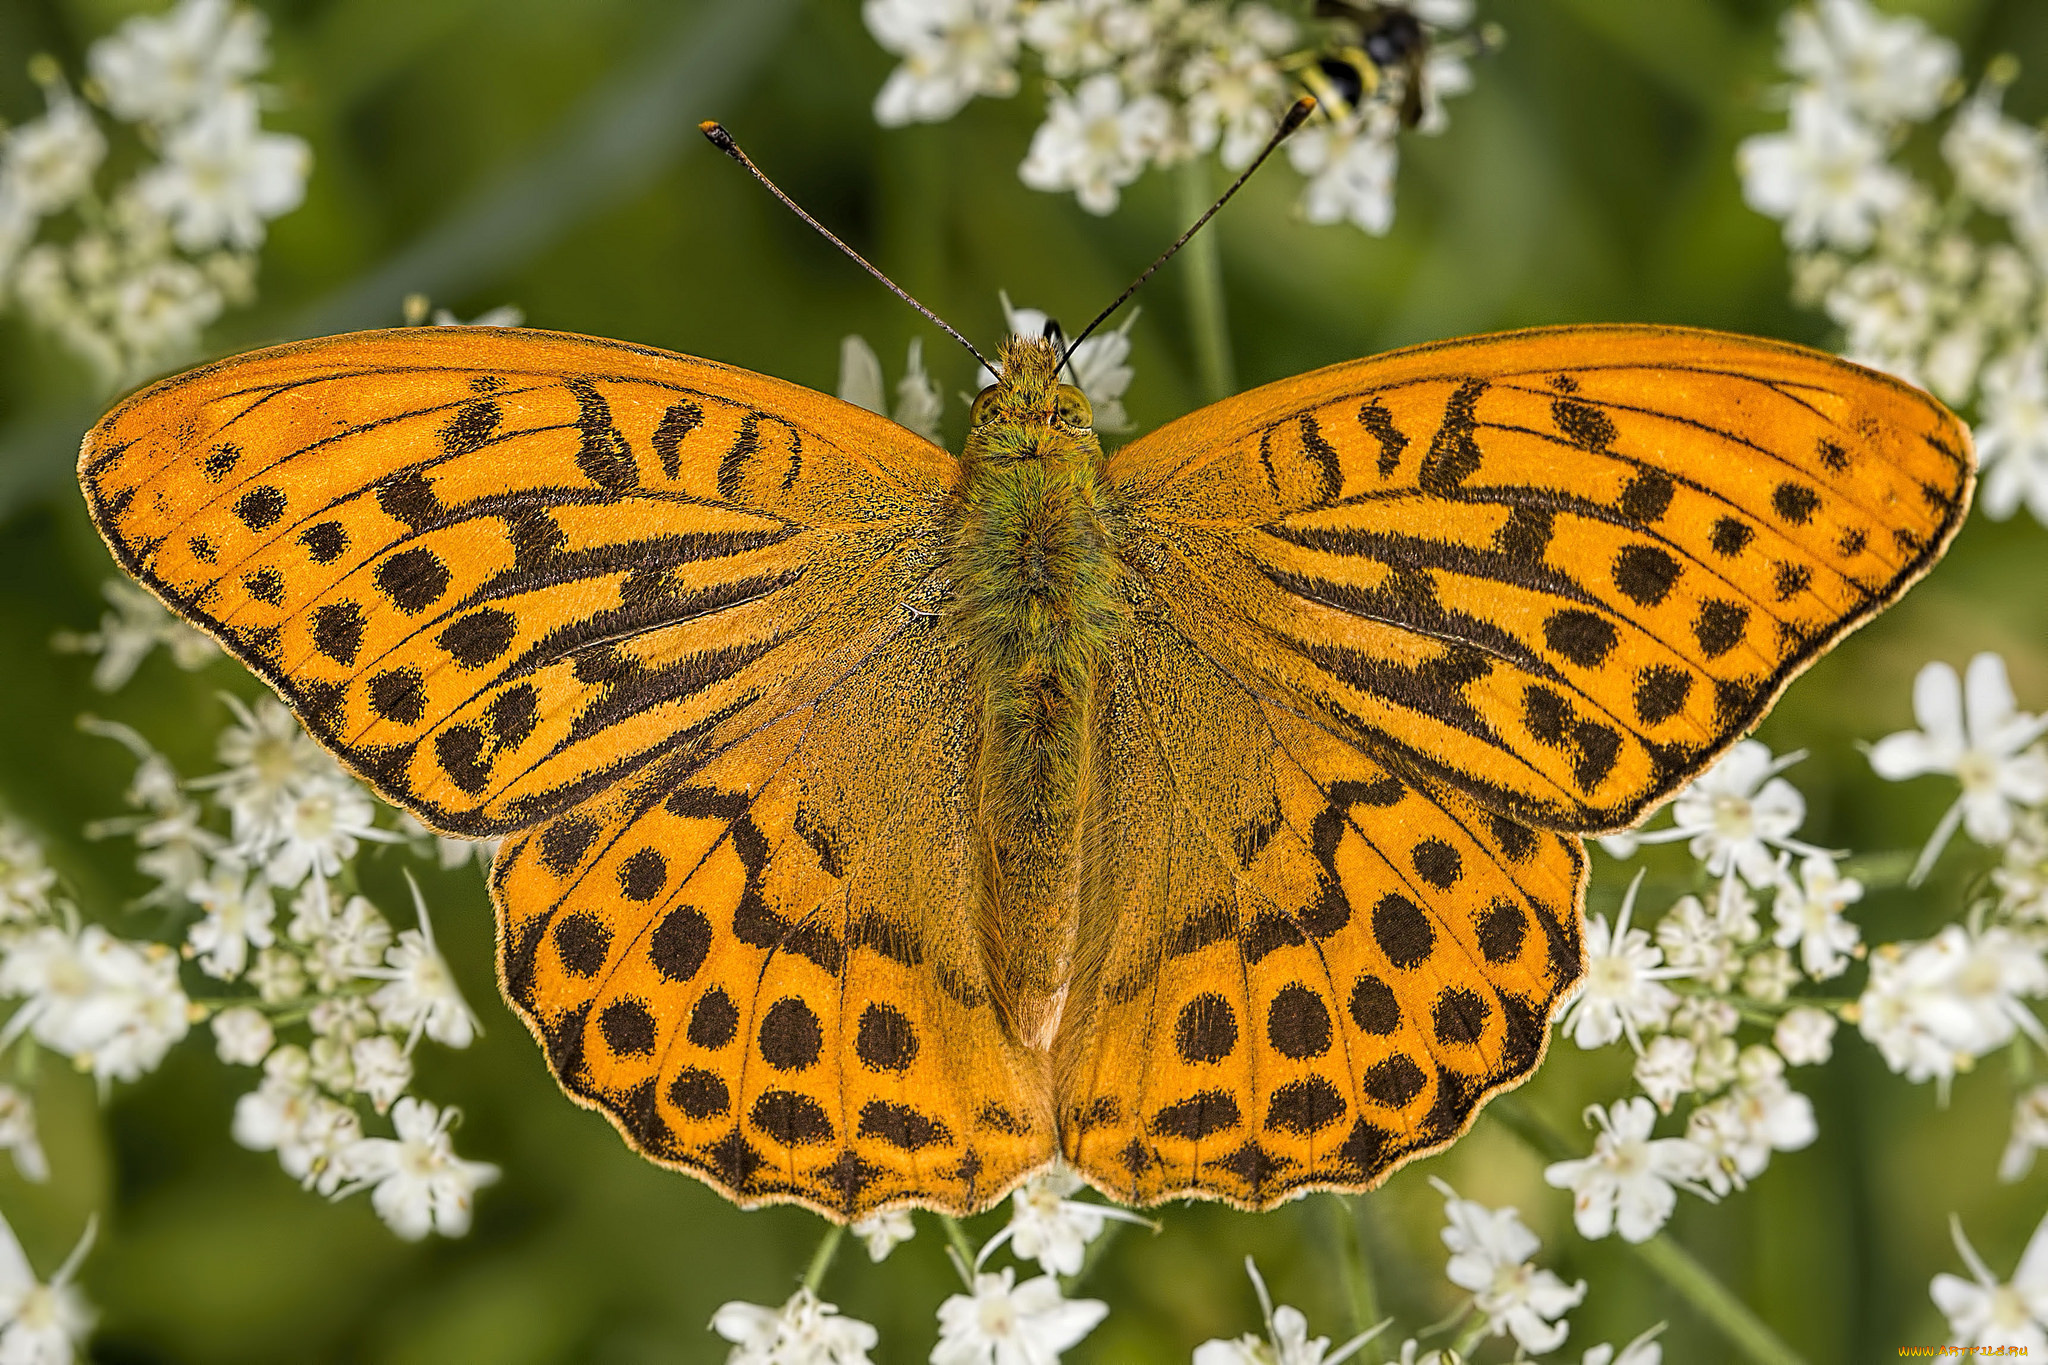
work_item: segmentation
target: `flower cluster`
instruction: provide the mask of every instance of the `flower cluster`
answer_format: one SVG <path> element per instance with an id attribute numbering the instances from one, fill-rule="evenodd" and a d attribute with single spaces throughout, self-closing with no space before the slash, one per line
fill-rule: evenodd
<path id="1" fill-rule="evenodd" d="M 177 911 L 185 921 L 182 955 L 212 983 L 211 1028 L 222 1061 L 262 1069 L 263 1080 L 237 1103 L 232 1134 L 244 1147 L 275 1152 L 285 1171 L 322 1195 L 341 1196 L 367 1187 L 377 1212 L 404 1238 L 465 1232 L 474 1190 L 497 1175 L 494 1168 L 455 1156 L 447 1133 L 456 1116 L 410 1094 L 414 1051 L 423 1037 L 448 1047 L 467 1047 L 478 1026 L 437 946 L 424 902 L 413 887 L 416 926 L 400 930 L 355 886 L 355 861 L 367 845 L 407 842 L 393 820 L 309 738 L 283 706 L 267 697 L 252 707 L 229 698 L 233 720 L 217 737 L 218 772 L 186 781 L 132 728 L 88 717 L 85 728 L 127 746 L 139 764 L 128 794 L 134 814 L 100 823 L 92 834 L 130 836 L 139 849 L 138 866 L 157 883 L 145 900 Z M 53 991 L 64 976 L 23 956 L 21 979 Z M 396 1137 L 366 1135 L 364 1111 L 388 1118 Z M 176 956 L 159 948 L 169 982 L 176 987 Z M 10 987 L 17 953 L 0 965 L 0 987 Z M 438 847 L 414 838 L 414 847 L 438 857 Z M 31 1031 L 53 1048 L 38 1017 Z M 16 1019 L 32 1013 L 43 997 L 37 995 Z"/>
<path id="2" fill-rule="evenodd" d="M 2020 711 L 1999 655 L 1976 655 L 1962 674 L 1938 660 L 1920 670 L 1912 692 L 1916 728 L 1885 736 L 1867 749 L 1873 771 L 1888 781 L 1945 776 L 1959 788 L 1903 882 L 1922 883 L 1959 830 L 1998 858 L 1960 915 L 1925 938 L 1864 947 L 1859 928 L 1843 914 L 1864 892 L 1835 855 L 1799 839 L 1806 801 L 1784 774 L 1800 755 L 1776 758 L 1760 743 L 1744 740 L 1673 802 L 1671 826 L 1602 840 L 1611 854 L 1631 858 L 1643 844 L 1685 842 L 1705 888 L 1677 899 L 1649 930 L 1630 925 L 1644 877 L 1632 884 L 1613 928 L 1599 915 L 1588 924 L 1589 977 L 1564 1026 L 1583 1048 L 1629 1041 L 1639 1095 L 1587 1111 L 1598 1132 L 1590 1156 L 1552 1164 L 1546 1179 L 1573 1192 L 1577 1225 L 1585 1236 L 1647 1240 L 1669 1220 L 1681 1190 L 1712 1199 L 1761 1174 L 1773 1152 L 1805 1147 L 1817 1134 L 1812 1105 L 1786 1082 L 1788 1068 L 1827 1060 L 1838 1020 L 1854 1024 L 1894 1073 L 1939 1087 L 2020 1038 L 2048 1051 L 2048 1035 L 2032 1003 L 2048 997 L 2048 718 Z M 1973 1277 L 1937 1276 L 1932 1291 L 1961 1345 L 2028 1344 L 2048 1330 L 2048 1234 L 2038 1233 L 2010 1284 L 1995 1279 L 1957 1228 L 1956 1244 Z M 2010 1138 L 1997 1167 L 2001 1180 L 2022 1179 L 2048 1141 L 2048 1085 L 2017 1095 Z M 1842 977 L 1861 959 L 1868 973 L 1852 999 L 1806 993 Z M 1682 1135 L 1656 1136 L 1659 1117 L 1689 1103 Z M 1769 1028 L 1768 1040 L 1745 1041 L 1743 1030 Z M 1769 926 L 1759 911 L 1758 897 L 1769 897 Z"/>
<path id="3" fill-rule="evenodd" d="M 1766 1168 L 1773 1152 L 1803 1148 L 1818 1136 L 1812 1104 L 1786 1081 L 1787 1067 L 1825 1062 L 1831 1054 L 1837 1015 L 1793 993 L 1804 984 L 1832 981 L 1863 952 L 1859 928 L 1843 914 L 1864 892 L 1833 855 L 1797 837 L 1805 818 L 1805 798 L 1784 774 L 1804 755 L 1776 756 L 1761 742 L 1746 739 L 1690 784 L 1672 804 L 1670 826 L 1601 840 L 1610 855 L 1629 859 L 1644 845 L 1684 843 L 1695 861 L 1700 887 L 1673 899 L 1648 928 L 1633 923 L 1645 876 L 1636 876 L 1611 927 L 1605 914 L 1588 917 L 1588 979 L 1561 1026 L 1581 1048 L 1593 1049 L 1625 1039 L 1635 1054 L 1633 1080 L 1641 1095 L 1587 1111 L 1597 1133 L 1590 1157 L 1552 1164 L 1545 1177 L 1574 1193 L 1576 1222 L 1583 1236 L 1647 1240 L 1670 1218 L 1681 1189 L 1710 1199 L 1742 1187 Z M 1684 1109 L 1683 1135 L 1654 1138 L 1659 1118 Z"/>
<path id="4" fill-rule="evenodd" d="M 82 92 L 73 89 L 53 60 L 39 57 L 30 67 L 47 103 L 44 114 L 0 133 L 0 296 L 90 364 L 107 388 L 128 384 L 196 351 L 200 331 L 229 306 L 252 298 L 256 254 L 269 221 L 298 206 L 311 159 L 304 141 L 261 128 L 261 91 L 251 83 L 268 64 L 264 17 L 229 0 L 182 0 L 166 15 L 134 17 L 90 46 Z M 131 176 L 109 187 L 101 173 L 108 165 L 139 166 Z M 138 144 L 143 158 L 114 153 L 108 132 Z"/>
<path id="5" fill-rule="evenodd" d="M 1948 923 L 1928 940 L 1885 945 L 1872 953 L 1868 985 L 1852 1011 L 1860 1029 L 1893 1069 L 1915 1082 L 1933 1080 L 1944 1087 L 1955 1074 L 2023 1034 L 2048 1049 L 2048 1034 L 2025 1001 L 2048 996 L 2048 906 L 2039 895 L 2048 866 L 2048 755 L 2040 742 L 2048 720 L 2018 711 L 2001 657 L 1986 653 L 1972 658 L 1962 679 L 1946 663 L 1928 663 L 1915 679 L 1914 710 L 1920 729 L 1888 736 L 1870 749 L 1870 762 L 1879 775 L 1893 781 L 1940 774 L 1957 781 L 1961 791 L 1937 825 L 1916 866 L 1915 878 L 1926 873 L 1958 827 L 1974 841 L 2000 850 L 2001 864 L 1991 878 L 1992 895 L 1972 903 L 1963 923 Z M 2043 1136 L 2024 1095 L 2016 1107 L 2013 1144 L 2000 1168 L 2011 1179 L 2022 1173 Z"/>
<path id="6" fill-rule="evenodd" d="M 939 1339 L 930 1356 L 933 1365 L 1050 1365 L 1103 1321 L 1110 1309 L 1102 1301 L 1067 1298 L 1059 1277 L 1081 1273 L 1086 1250 L 1111 1221 L 1146 1222 L 1124 1210 L 1070 1198 L 1081 1188 L 1079 1178 L 1057 1166 L 1026 1182 L 1013 1193 L 1011 1220 L 969 1260 L 951 1252 L 965 1292 L 947 1297 L 937 1308 Z M 868 1365 L 879 1336 L 871 1325 L 839 1315 L 835 1306 L 821 1301 L 808 1283 L 778 1309 L 741 1302 L 725 1303 L 714 1316 L 710 1327 L 733 1344 L 727 1365 Z M 892 1209 L 852 1225 L 852 1232 L 866 1241 L 871 1257 L 878 1261 L 915 1232 L 910 1212 Z M 1006 1244 L 1015 1257 L 1036 1262 L 1042 1272 L 1019 1284 L 1015 1267 L 986 1271 L 986 1262 Z"/>
<path id="7" fill-rule="evenodd" d="M 875 40 L 901 60 L 874 101 L 877 120 L 889 126 L 950 119 L 975 96 L 1006 97 L 1019 91 L 1021 65 L 1029 56 L 1047 76 L 1046 114 L 1018 171 L 1027 186 L 1052 192 L 1073 192 L 1084 209 L 1103 215 L 1115 210 L 1122 190 L 1146 171 L 1214 153 L 1232 171 L 1247 166 L 1272 135 L 1283 112 L 1306 87 L 1324 99 L 1323 115 L 1293 141 L 1290 158 L 1309 180 L 1300 207 L 1312 222 L 1348 221 L 1377 234 L 1391 225 L 1398 132 L 1406 121 L 1431 134 L 1446 126 L 1440 99 L 1469 90 L 1474 38 L 1455 36 L 1473 20 L 1471 0 L 1415 0 L 1390 27 L 1372 6 L 1328 5 L 1312 30 L 1254 0 L 864 0 L 863 15 Z"/>
<path id="8" fill-rule="evenodd" d="M 1974 405 L 1986 514 L 2002 519 L 2022 505 L 2048 523 L 2048 135 L 2004 113 L 2003 96 L 2018 72 L 2010 58 L 1995 62 L 1973 90 L 1962 85 L 1957 48 L 1913 17 L 1883 17 L 1864 0 L 1821 0 L 1817 7 L 1795 9 L 1785 16 L 1781 62 L 1790 75 L 1787 131 L 1748 138 L 1737 152 L 1745 197 L 1754 209 L 1783 221 L 1798 300 L 1821 307 L 1843 330 L 1846 355 L 1920 383 L 1954 406 Z M 1914 176 L 1904 162 L 1915 132 L 1947 118 L 1937 141 L 1945 188 Z"/>

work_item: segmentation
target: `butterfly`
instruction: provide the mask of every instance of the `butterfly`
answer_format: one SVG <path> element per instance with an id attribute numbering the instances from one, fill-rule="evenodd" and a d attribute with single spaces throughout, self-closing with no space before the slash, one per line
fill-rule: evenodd
<path id="1" fill-rule="evenodd" d="M 79 473 L 92 514 L 120 565 L 263 677 L 352 772 L 438 831 L 505 838 L 491 874 L 501 986 L 571 1099 L 604 1112 L 634 1149 L 743 1203 L 798 1202 L 839 1221 L 906 1204 L 970 1214 L 1057 1160 L 1122 1203 L 1202 1196 L 1257 1210 L 1312 1189 L 1360 1190 L 1463 1133 L 1488 1097 L 1529 1077 L 1584 970 L 1582 834 L 1632 826 L 1752 727 L 1791 678 L 1928 571 L 1963 519 L 1974 477 L 1967 429 L 1931 397 L 1889 377 L 1792 345 L 1675 327 L 1595 325 L 1472 337 L 1338 365 L 1237 395 L 1104 453 L 1052 340 L 1011 339 L 959 458 L 881 416 L 774 378 L 641 346 L 535 330 L 425 327 L 330 337 L 251 352 L 160 383 L 122 402 L 85 437 Z"/>

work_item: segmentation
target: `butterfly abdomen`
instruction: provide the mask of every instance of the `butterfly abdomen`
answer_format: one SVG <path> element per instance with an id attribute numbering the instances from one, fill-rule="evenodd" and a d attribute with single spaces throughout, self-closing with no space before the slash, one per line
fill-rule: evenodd
<path id="1" fill-rule="evenodd" d="M 979 917 L 991 974 L 1013 1030 L 1026 1041 L 1049 1038 L 1072 954 L 1079 870 L 1077 827 L 1088 757 L 1087 722 L 1096 667 L 1120 622 L 1117 556 L 1095 468 L 1100 448 L 1091 431 L 1062 422 L 1040 399 L 1054 386 L 1049 366 L 1012 354 L 999 392 L 969 438 L 964 491 L 952 554 L 953 626 L 975 668 L 985 707 L 978 793 L 993 873 Z"/>

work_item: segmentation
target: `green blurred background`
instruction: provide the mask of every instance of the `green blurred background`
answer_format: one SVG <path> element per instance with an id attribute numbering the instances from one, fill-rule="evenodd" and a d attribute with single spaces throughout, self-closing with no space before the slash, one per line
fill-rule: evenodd
<path id="1" fill-rule="evenodd" d="M 411 290 L 464 314 L 515 302 L 533 325 L 613 336 L 718 358 L 830 391 L 843 333 L 868 336 L 894 378 L 915 335 L 948 394 L 971 386 L 971 362 L 802 227 L 696 136 L 696 120 L 716 115 L 799 200 L 984 346 L 1001 326 L 996 290 L 1075 322 L 1093 314 L 1180 226 L 1172 177 L 1150 175 L 1107 220 L 1017 182 L 1040 97 L 977 102 L 947 125 L 881 131 L 868 107 L 889 66 L 849 0 L 269 0 L 278 109 L 266 121 L 310 140 L 315 158 L 306 206 L 273 225 L 257 303 L 210 334 L 219 353 L 293 336 L 395 323 Z M 45 1066 L 38 1092 L 56 1180 L 33 1188 L 0 1171 L 0 1205 L 46 1273 L 97 1209 L 103 1232 L 83 1282 L 104 1316 L 94 1355 L 107 1362 L 700 1360 L 723 1355 L 704 1323 L 725 1299 L 780 1303 L 804 1268 L 822 1224 L 790 1209 L 741 1214 L 695 1183 L 641 1163 L 604 1123 L 565 1101 L 492 985 L 489 910 L 474 870 L 429 877 L 441 938 L 487 1030 L 467 1054 L 424 1048 L 420 1092 L 465 1110 L 458 1148 L 504 1167 L 466 1240 L 400 1244 L 359 1200 L 330 1207 L 227 1137 L 233 1102 L 255 1073 L 220 1066 L 197 1034 L 161 1071 L 97 1106 L 90 1081 Z M 1217 222 L 1238 371 L 1245 386 L 1419 339 L 1549 321 L 1658 319 L 1828 343 L 1826 322 L 1792 308 L 1777 227 L 1742 206 L 1732 165 L 1735 141 L 1767 126 L 1779 4 L 1760 0 L 1495 0 L 1481 11 L 1509 30 L 1441 138 L 1406 143 L 1394 232 L 1384 239 L 1295 220 L 1293 171 L 1269 170 Z M 2048 1169 L 2016 1188 L 1993 1184 L 2014 1081 L 2003 1057 L 1959 1081 L 1946 1110 L 1845 1031 L 1833 1065 L 1792 1076 L 1817 1102 L 1822 1138 L 1717 1208 L 1686 1198 L 1674 1231 L 1814 1362 L 1866 1361 L 1943 1338 L 1926 1284 L 1958 1264 L 1946 1225 L 1955 1210 L 1994 1269 L 2009 1270 L 2048 1200 Z M 1084 1290 L 1114 1308 L 1074 1361 L 1172 1361 L 1257 1319 L 1241 1260 L 1254 1254 L 1279 1295 L 1340 1341 L 1352 1331 L 1333 1249 L 1354 1216 L 1363 1224 L 1385 1306 L 1418 1327 L 1451 1308 L 1432 1173 L 1485 1203 L 1516 1203 L 1545 1239 L 1544 1263 L 1592 1285 L 1564 1357 L 1666 1319 L 1673 1365 L 1730 1358 L 1729 1350 L 1617 1245 L 1576 1239 L 1566 1194 L 1541 1184 L 1541 1161 L 1485 1119 L 1468 1139 L 1347 1208 L 1322 1196 L 1258 1217 L 1205 1206 L 1165 1209 L 1161 1234 L 1125 1231 Z M 90 693 L 87 661 L 50 653 L 52 632 L 91 626 L 110 567 L 69 480 L 73 450 L 99 403 L 73 362 L 13 318 L 0 318 L 0 801 L 36 828 L 91 913 L 108 917 L 142 889 L 119 846 L 84 842 L 84 822 L 117 813 L 129 761 L 71 726 L 82 706 L 135 724 L 192 773 L 208 768 L 221 691 L 253 692 L 232 664 L 187 676 L 157 658 L 116 698 Z M 1810 799 L 1809 838 L 1861 850 L 1917 845 L 1948 798 L 1935 784 L 1874 783 L 1853 744 L 1906 724 L 1911 674 L 1925 659 L 2003 651 L 2024 707 L 2048 708 L 2048 530 L 2024 521 L 1972 522 L 1933 577 L 1798 683 L 1760 733 L 1777 747 L 1814 751 L 1794 775 Z M 825 1297 L 881 1328 L 880 1361 L 924 1359 L 951 1275 L 931 1222 L 880 1268 L 850 1245 L 825 1281 Z M 109 0 L 0 2 L 0 114 L 20 120 L 41 111 L 24 63 L 45 51 L 78 73 L 86 44 L 141 7 Z M 2030 63 L 2006 106 L 2027 119 L 2048 113 L 2048 7 L 2039 0 L 1943 0 L 1910 6 L 1963 45 L 1967 71 L 2006 51 Z M 1170 265 L 1142 295 L 1129 408 L 1142 429 L 1196 404 L 1181 280 Z M 1627 1056 L 1562 1047 L 1524 1095 L 1531 1106 L 1574 1134 L 1581 1105 L 1625 1092 Z M 1928 934 L 1956 903 L 1960 875 L 1915 895 L 1875 895 L 1858 915 L 1871 942 Z M 395 909 L 401 855 L 366 860 L 372 895 Z M 1613 900 L 1614 865 L 1599 862 L 1596 904 Z"/>

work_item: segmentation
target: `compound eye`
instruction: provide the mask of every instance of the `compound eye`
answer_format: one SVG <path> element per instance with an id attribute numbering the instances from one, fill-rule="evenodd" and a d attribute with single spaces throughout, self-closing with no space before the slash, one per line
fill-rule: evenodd
<path id="1" fill-rule="evenodd" d="M 977 427 L 984 425 L 993 419 L 995 408 L 995 400 L 1000 385 L 991 385 L 980 392 L 973 401 L 970 410 L 970 425 Z"/>
<path id="2" fill-rule="evenodd" d="M 1092 406 L 1083 392 L 1074 386 L 1062 384 L 1057 391 L 1056 406 L 1058 420 L 1064 425 L 1080 428 L 1092 427 Z"/>

